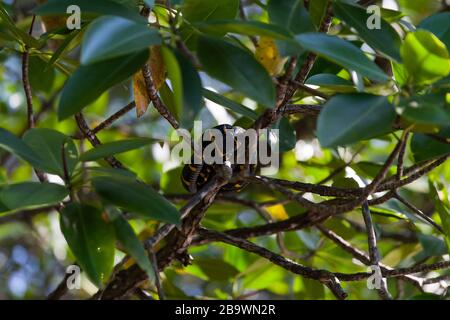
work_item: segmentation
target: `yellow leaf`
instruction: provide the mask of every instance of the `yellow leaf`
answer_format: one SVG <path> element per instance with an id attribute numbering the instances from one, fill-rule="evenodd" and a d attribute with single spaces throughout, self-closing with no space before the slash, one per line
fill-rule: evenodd
<path id="1" fill-rule="evenodd" d="M 149 62 L 150 68 L 152 75 L 154 84 L 156 89 L 159 90 L 163 84 L 166 78 L 166 69 L 163 58 L 161 52 L 161 47 L 159 46 L 152 46 L 150 49 L 150 55 Z"/>
<path id="2" fill-rule="evenodd" d="M 136 105 L 136 111 L 137 117 L 141 117 L 146 111 L 150 102 L 150 100 L 147 92 L 144 78 L 141 70 L 138 71 L 138 72 L 134 74 L 133 79 L 133 85 L 134 97 Z"/>
<path id="3" fill-rule="evenodd" d="M 276 205 L 274 205 L 266 208 L 266 209 L 273 219 L 280 221 L 281 220 L 285 220 L 289 218 L 289 217 L 286 212 L 284 206 L 280 204 Z"/>
<path id="4" fill-rule="evenodd" d="M 255 54 L 255 58 L 263 65 L 270 75 L 278 75 L 282 70 L 285 60 L 280 55 L 274 40 L 270 38 L 261 37 L 258 42 L 256 48 Z"/>

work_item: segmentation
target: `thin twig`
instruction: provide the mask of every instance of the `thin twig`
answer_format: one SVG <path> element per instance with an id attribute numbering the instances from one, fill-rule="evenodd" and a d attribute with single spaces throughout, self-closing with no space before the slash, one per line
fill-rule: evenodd
<path id="1" fill-rule="evenodd" d="M 364 221 L 366 226 L 368 242 L 370 262 L 372 266 L 376 266 L 374 267 L 380 268 L 380 254 L 377 245 L 377 241 L 375 231 L 372 220 L 371 215 L 367 201 L 363 203 L 362 210 Z M 376 288 L 381 298 L 385 300 L 391 300 L 392 297 L 387 288 L 386 280 L 383 278 L 380 282 L 380 288 Z"/>
<path id="2" fill-rule="evenodd" d="M 165 295 L 162 286 L 160 276 L 157 259 L 155 254 L 154 250 L 151 250 L 151 251 L 149 254 L 154 271 L 155 275 L 155 284 L 157 289 L 158 295 L 160 300 L 165 300 Z"/>
<path id="3" fill-rule="evenodd" d="M 94 134 L 96 134 L 100 131 L 110 126 L 116 121 L 130 111 L 136 107 L 135 101 L 133 101 L 128 104 L 102 122 L 90 131 Z"/>
<path id="4" fill-rule="evenodd" d="M 145 81 L 147 93 L 154 106 L 157 110 L 175 129 L 179 129 L 179 123 L 172 114 L 163 103 L 159 97 L 157 91 L 155 87 L 151 73 L 150 68 L 146 63 L 142 69 L 142 73 Z"/>
<path id="5" fill-rule="evenodd" d="M 428 216 L 415 206 L 395 192 L 394 194 L 394 198 L 398 200 L 412 211 L 422 219 L 424 220 L 435 228 L 440 232 L 445 235 L 445 232 L 442 227 L 438 224 L 431 218 Z"/>

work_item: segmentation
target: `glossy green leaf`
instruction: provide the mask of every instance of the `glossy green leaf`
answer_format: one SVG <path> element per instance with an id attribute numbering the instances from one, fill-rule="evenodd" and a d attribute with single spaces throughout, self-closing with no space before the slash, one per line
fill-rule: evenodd
<path id="1" fill-rule="evenodd" d="M 393 27 L 387 22 L 384 19 L 380 18 L 380 29 L 375 28 L 369 30 L 367 21 L 371 14 L 367 13 L 366 9 L 361 7 L 342 2 L 334 2 L 333 6 L 335 15 L 349 26 L 355 29 L 363 40 L 367 42 L 368 45 L 389 57 L 397 61 L 401 61 L 400 50 L 401 39 Z"/>
<path id="2" fill-rule="evenodd" d="M 114 85 L 119 83 L 132 75 L 147 61 L 149 53 L 145 50 L 125 56 L 103 61 L 89 65 L 79 67 L 66 83 L 62 92 L 58 108 L 58 119 L 63 120 L 80 111 L 89 104 L 96 100 L 102 93 Z"/>
<path id="3" fill-rule="evenodd" d="M 368 59 L 360 49 L 348 42 L 336 36 L 332 36 L 319 33 L 307 33 L 296 36 L 296 38 L 303 47 L 308 50 L 316 53 L 350 70 L 353 70 L 370 79 L 382 82 L 388 80 L 388 76 L 372 61 Z"/>
<path id="4" fill-rule="evenodd" d="M 221 81 L 265 106 L 272 107 L 275 103 L 275 90 L 271 79 L 262 65 L 257 62 L 251 54 L 244 50 L 223 40 L 209 37 L 199 37 L 198 48 L 198 55 L 205 70 L 209 75 Z"/>
<path id="5" fill-rule="evenodd" d="M 215 34 L 220 33 L 224 34 L 229 33 L 233 33 L 251 36 L 261 36 L 275 39 L 288 40 L 293 40 L 292 36 L 287 29 L 284 28 L 277 25 L 264 23 L 256 21 L 248 21 L 226 20 L 214 20 L 216 21 L 204 22 L 195 25 L 201 30 L 207 33 L 211 33 Z"/>
<path id="6" fill-rule="evenodd" d="M 424 134 L 419 133 L 415 133 L 412 138 L 411 143 L 411 150 L 413 154 L 415 161 L 418 162 L 438 157 L 450 153 L 450 144 L 442 142 L 437 139 L 431 137 Z M 449 129 L 446 129 L 447 133 L 449 133 Z M 445 137 L 450 138 L 450 134 Z M 446 136 L 442 135 L 444 137 Z"/>
<path id="7" fill-rule="evenodd" d="M 188 23 L 183 24 L 180 31 L 181 35 L 188 47 L 194 49 L 197 42 L 198 32 L 193 26 L 194 23 L 228 19 L 235 19 L 239 9 L 239 0 L 216 0 L 212 1 L 194 0 L 184 0 L 181 9 L 182 18 L 188 22 Z M 221 36 L 225 33 L 219 32 L 221 33 L 215 33 L 216 36 Z"/>
<path id="8" fill-rule="evenodd" d="M 175 55 L 180 69 L 182 81 L 182 88 L 183 96 L 182 94 L 183 107 L 182 112 L 180 118 L 180 122 L 182 127 L 190 129 L 193 124 L 193 122 L 203 106 L 202 91 L 202 83 L 199 75 L 197 71 L 188 59 L 178 52 L 176 52 Z"/>
<path id="9" fill-rule="evenodd" d="M 297 34 L 317 31 L 310 17 L 308 10 L 305 8 L 302 0 L 269 0 L 267 9 L 269 16 L 269 21 L 274 24 L 282 27 L 288 30 L 293 34 Z M 290 41 L 276 40 L 276 44 L 278 49 L 283 56 L 297 55 L 302 53 L 303 49 L 298 47 L 298 45 L 294 44 Z"/>
<path id="10" fill-rule="evenodd" d="M 275 24 L 283 27 L 295 34 L 315 31 L 315 29 L 307 10 L 304 7 L 302 0 L 270 0 L 268 3 L 268 8 L 269 18 L 271 22 Z"/>
<path id="11" fill-rule="evenodd" d="M 27 144 L 10 132 L 4 129 L 5 128 L 0 128 L 0 148 L 1 148 L 15 155 L 21 159 L 28 162 L 33 166 L 37 168 L 41 168 L 43 161 Z"/>
<path id="12" fill-rule="evenodd" d="M 319 116 L 318 122 L 317 135 L 320 142 L 323 147 L 333 147 L 348 144 L 367 139 L 384 134 L 392 130 L 392 126 L 395 119 L 395 112 L 394 108 L 388 101 L 386 97 L 367 94 L 348 94 L 334 96 L 325 104 Z"/>
<path id="13" fill-rule="evenodd" d="M 318 74 L 314 75 L 307 79 L 305 84 L 319 86 L 321 91 L 335 93 L 340 93 L 355 92 L 356 90 L 354 84 L 350 81 L 342 78 L 333 74 L 321 73 L 323 74 Z"/>
<path id="14" fill-rule="evenodd" d="M 450 61 L 447 49 L 443 43 L 434 35 L 428 31 L 424 30 L 418 30 L 407 35 L 401 48 L 401 55 L 405 66 L 411 78 L 418 84 L 428 84 L 448 75 L 450 71 Z"/>
<path id="15" fill-rule="evenodd" d="M 150 28 L 143 24 L 138 23 L 119 17 L 106 16 L 95 20 L 88 28 L 84 36 L 82 44 L 81 59 L 81 64 L 90 64 L 128 54 L 142 50 L 152 45 L 157 45 L 161 44 L 161 38 L 157 30 Z"/>
<path id="16" fill-rule="evenodd" d="M 217 0 L 213 1 L 193 0 L 183 0 L 182 11 L 183 17 L 191 23 L 204 21 L 208 21 L 226 19 L 231 19 L 235 18 L 238 12 L 239 4 L 239 0 Z"/>
<path id="17" fill-rule="evenodd" d="M 61 202 L 68 194 L 67 189 L 63 186 L 51 183 L 27 182 L 7 185 L 2 187 L 0 191 L 0 201 L 11 210 L 30 208 L 52 205 Z"/>
<path id="18" fill-rule="evenodd" d="M 249 108 L 232 100 L 227 98 L 224 96 L 212 91 L 207 89 L 203 89 L 203 96 L 208 99 L 238 114 L 240 114 L 252 120 L 256 120 L 258 118 L 258 114 L 256 112 Z"/>
<path id="19" fill-rule="evenodd" d="M 445 126 L 450 124 L 450 107 L 445 100 L 445 95 L 433 94 L 427 95 L 419 95 L 404 99 L 401 99 L 399 106 L 399 114 L 404 118 L 414 123 Z"/>
<path id="20" fill-rule="evenodd" d="M 71 250 L 75 256 L 78 263 L 88 276 L 91 281 L 98 287 L 102 287 L 111 273 L 114 264 L 115 244 L 115 235 L 113 225 L 103 220 L 102 213 L 99 209 L 88 205 L 72 203 L 64 208 L 60 216 L 60 224 L 61 230 Z"/>
<path id="21" fill-rule="evenodd" d="M 136 149 L 140 148 L 154 142 L 154 139 L 144 138 L 133 138 L 130 139 L 115 141 L 102 144 L 91 149 L 80 155 L 79 159 L 84 162 L 89 161 L 95 161 L 106 157 Z"/>
<path id="22" fill-rule="evenodd" d="M 140 15 L 138 10 L 135 11 L 126 6 L 121 4 L 117 1 L 105 0 L 94 0 L 96 1 L 88 0 L 49 0 L 45 3 L 40 5 L 33 10 L 35 14 L 43 16 L 50 15 L 67 14 L 67 8 L 72 5 L 76 5 L 79 7 L 82 14 L 94 14 L 118 16 L 143 23 L 145 23 L 145 19 Z"/>
<path id="23" fill-rule="evenodd" d="M 155 275 L 153 267 L 145 250 L 143 245 L 135 233 L 131 226 L 121 213 L 116 210 L 109 210 L 108 214 L 114 228 L 117 240 L 123 247 L 126 253 L 127 253 L 136 260 L 137 264 L 145 271 L 150 281 L 153 281 Z"/>
<path id="24" fill-rule="evenodd" d="M 180 215 L 178 211 L 170 202 L 157 192 L 143 183 L 127 179 L 123 179 L 99 177 L 93 179 L 93 185 L 97 193 L 106 201 L 134 213 L 139 215 L 143 218 L 148 219 L 154 219 L 174 224 L 180 224 Z"/>
<path id="25" fill-rule="evenodd" d="M 108 176 L 119 178 L 125 178 L 136 179 L 137 175 L 133 172 L 129 170 L 125 169 L 118 168 L 102 167 L 86 167 L 86 171 L 87 169 L 92 175 L 93 176 L 101 176 L 110 177 Z"/>
<path id="26" fill-rule="evenodd" d="M 43 171 L 64 177 L 64 165 L 62 149 L 64 144 L 65 159 L 69 176 L 73 171 L 78 161 L 78 154 L 77 149 L 72 139 L 65 135 L 55 130 L 43 128 L 31 128 L 24 134 L 23 139 L 28 146 L 42 159 L 42 165 L 40 166 Z"/>

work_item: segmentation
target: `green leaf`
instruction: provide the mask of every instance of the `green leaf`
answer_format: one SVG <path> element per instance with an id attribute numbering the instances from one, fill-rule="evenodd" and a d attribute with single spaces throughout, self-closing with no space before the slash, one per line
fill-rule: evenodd
<path id="1" fill-rule="evenodd" d="M 56 74 L 54 68 L 47 68 L 47 63 L 37 56 L 31 56 L 29 60 L 29 78 L 30 84 L 34 92 L 35 91 L 39 91 L 47 93 L 51 93 L 50 92 L 54 83 L 55 78 Z"/>
<path id="2" fill-rule="evenodd" d="M 445 232 L 447 248 L 450 253 L 450 208 L 448 200 L 448 192 L 443 184 L 438 182 L 434 182 L 429 179 L 429 187 L 433 202 L 435 206 L 435 209 L 438 213 L 440 217 L 441 223 Z"/>
<path id="3" fill-rule="evenodd" d="M 71 250 L 75 256 L 78 263 L 88 276 L 91 281 L 98 287 L 102 287 L 110 275 L 114 264 L 115 244 L 115 236 L 113 226 L 105 221 L 102 216 L 102 212 L 98 209 L 88 205 L 72 203 L 64 208 L 60 216 L 60 224 L 61 230 Z"/>
<path id="4" fill-rule="evenodd" d="M 271 22 L 275 24 L 283 27 L 295 34 L 315 31 L 315 29 L 307 10 L 304 7 L 302 0 L 270 0 L 268 4 L 268 8 L 269 18 Z"/>
<path id="5" fill-rule="evenodd" d="M 173 52 L 167 47 L 163 46 L 161 49 L 161 54 L 163 58 L 167 71 L 167 77 L 169 78 L 173 92 L 173 98 L 176 110 L 176 113 L 178 120 L 183 111 L 183 82 L 181 70 L 177 60 Z"/>
<path id="6" fill-rule="evenodd" d="M 393 27 L 387 22 L 384 19 L 380 18 L 380 29 L 369 29 L 367 26 L 367 22 L 370 15 L 366 10 L 367 9 L 361 7 L 342 2 L 334 2 L 334 13 L 337 17 L 345 22 L 349 26 L 355 29 L 361 37 L 368 45 L 384 54 L 388 57 L 400 62 L 400 51 L 401 39 Z"/>
<path id="7" fill-rule="evenodd" d="M 427 30 L 431 32 L 436 35 L 446 46 L 448 50 L 450 47 L 450 23 L 449 25 L 450 17 L 450 12 L 441 12 L 428 17 L 421 22 L 418 26 L 418 28 Z"/>
<path id="8" fill-rule="evenodd" d="M 248 21 L 226 20 L 217 20 L 219 21 L 214 21 L 199 23 L 195 25 L 202 31 L 208 33 L 216 34 L 221 33 L 221 34 L 232 33 L 245 35 L 252 36 L 261 36 L 275 39 L 288 40 L 293 40 L 292 35 L 284 28 L 277 25 L 264 23 L 257 21 Z"/>
<path id="9" fill-rule="evenodd" d="M 325 15 L 326 9 L 328 4 L 328 0 L 313 0 L 315 1 L 310 1 L 309 6 L 309 13 L 311 17 L 311 19 L 316 27 L 319 27 L 322 20 Z"/>
<path id="10" fill-rule="evenodd" d="M 208 258 L 197 258 L 195 264 L 199 266 L 202 271 L 210 280 L 221 281 L 225 282 L 233 278 L 239 274 L 239 271 L 235 267 L 224 261 L 220 259 Z"/>
<path id="11" fill-rule="evenodd" d="M 140 148 L 156 141 L 152 139 L 146 138 L 133 138 L 124 140 L 110 142 L 102 144 L 91 149 L 80 155 L 79 160 L 84 162 L 89 161 L 95 161 L 106 157 L 136 149 Z"/>
<path id="12" fill-rule="evenodd" d="M 133 229 L 125 218 L 116 210 L 109 210 L 108 212 L 109 218 L 112 222 L 118 242 L 122 245 L 125 250 L 125 252 L 135 259 L 137 263 L 146 273 L 150 281 L 153 281 L 155 276 L 154 269 L 144 248 L 144 247 L 136 235 Z"/>
<path id="13" fill-rule="evenodd" d="M 94 14 L 118 16 L 143 23 L 147 22 L 141 15 L 140 17 L 138 10 L 134 11 L 128 7 L 121 4 L 116 1 L 106 0 L 94 0 L 96 1 L 88 0 L 48 0 L 47 2 L 37 7 L 32 11 L 36 14 L 41 16 L 52 15 L 67 15 L 67 8 L 72 5 L 78 5 L 82 14 Z"/>
<path id="14" fill-rule="evenodd" d="M 182 9 L 181 11 L 184 19 L 188 20 L 191 23 L 204 21 L 208 21 L 226 19 L 232 19 L 236 17 L 238 11 L 239 5 L 239 0 L 217 0 L 213 1 L 193 0 L 185 0 L 183 3 Z"/>
<path id="15" fill-rule="evenodd" d="M 275 127 L 280 130 L 279 131 L 279 152 L 283 152 L 291 150 L 296 147 L 295 146 L 297 141 L 296 137 L 295 130 L 287 118 L 283 117 L 282 117 Z"/>
<path id="16" fill-rule="evenodd" d="M 110 177 L 110 176 L 118 178 L 125 178 L 136 179 L 137 175 L 133 172 L 129 170 L 125 169 L 118 168 L 102 167 L 86 167 L 86 170 L 89 170 L 93 176 L 103 176 Z"/>
<path id="17" fill-rule="evenodd" d="M 411 143 L 411 150 L 413 154 L 415 161 L 418 162 L 439 157 L 440 156 L 450 153 L 450 144 L 439 141 L 438 140 L 421 133 L 415 133 L 412 138 Z M 445 131 L 449 132 L 449 128 Z"/>
<path id="18" fill-rule="evenodd" d="M 424 30 L 417 30 L 417 31 L 409 33 L 406 37 L 401 48 L 401 55 L 405 66 L 411 78 L 418 84 L 427 84 L 432 83 L 439 79 L 448 75 L 450 70 L 450 61 L 446 47 L 437 37 L 428 31 Z"/>
<path id="19" fill-rule="evenodd" d="M 225 97 L 215 92 L 211 91 L 207 89 L 203 89 L 203 96 L 207 99 L 212 101 L 236 113 L 247 117 L 252 120 L 256 120 L 258 118 L 258 114 L 256 112 L 249 108 L 232 100 Z"/>
<path id="20" fill-rule="evenodd" d="M 127 179 L 98 177 L 93 179 L 93 185 L 96 191 L 104 200 L 120 207 L 124 209 L 135 213 L 146 219 L 154 219 L 174 224 L 180 224 L 180 215 L 178 211 L 170 202 L 157 192 L 143 183 Z"/>
<path id="21" fill-rule="evenodd" d="M 446 104 L 445 95 L 439 94 L 429 94 L 427 95 L 417 96 L 401 99 L 399 106 L 399 114 L 404 118 L 414 123 L 445 126 L 450 124 L 450 106 Z"/>
<path id="22" fill-rule="evenodd" d="M 296 38 L 301 45 L 306 49 L 324 57 L 350 70 L 353 70 L 373 80 L 383 82 L 388 80 L 388 76 L 372 61 L 368 59 L 360 49 L 350 43 L 335 36 L 326 35 L 321 33 L 307 33 L 296 36 Z"/>
<path id="23" fill-rule="evenodd" d="M 62 153 L 63 143 L 64 145 L 65 157 L 69 176 L 73 171 L 78 161 L 78 153 L 75 145 L 72 139 L 65 135 L 55 130 L 42 128 L 31 128 L 24 134 L 23 139 L 28 146 L 42 159 L 42 163 L 40 167 L 43 171 L 64 177 L 64 165 Z"/>
<path id="24" fill-rule="evenodd" d="M 221 81 L 244 94 L 263 105 L 272 107 L 275 103 L 275 90 L 271 79 L 262 65 L 257 62 L 251 54 L 244 50 L 223 40 L 201 36 L 198 43 L 198 56 L 206 72 L 211 76 Z"/>
<path id="25" fill-rule="evenodd" d="M 63 186 L 51 183 L 27 182 L 23 183 L 12 184 L 2 187 L 0 193 L 0 201 L 11 210 L 30 208 L 52 205 L 61 202 L 68 194 L 67 189 Z"/>
<path id="26" fill-rule="evenodd" d="M 183 39 L 189 48 L 195 49 L 195 45 L 197 41 L 198 30 L 197 30 L 191 25 L 195 23 L 217 20 L 232 19 L 236 17 L 239 7 L 239 0 L 216 0 L 212 1 L 196 0 L 184 0 L 181 9 L 181 16 L 188 22 L 182 24 L 180 32 Z M 216 33 L 215 36 L 222 36 L 224 33 Z"/>
<path id="27" fill-rule="evenodd" d="M 308 12 L 305 8 L 302 0 L 269 0 L 267 9 L 269 16 L 269 21 L 274 24 L 282 27 L 294 34 L 317 31 Z M 301 54 L 303 49 L 299 48 L 297 44 L 294 44 L 290 41 L 276 40 L 276 45 L 282 56 L 296 55 Z"/>
<path id="28" fill-rule="evenodd" d="M 0 147 L 9 152 L 15 155 L 25 161 L 29 162 L 33 167 L 39 168 L 42 166 L 43 160 L 24 142 L 8 131 L 3 128 L 0 128 Z"/>
<path id="29" fill-rule="evenodd" d="M 388 101 L 386 97 L 362 93 L 363 94 L 357 94 L 337 95 L 331 98 L 324 106 L 319 116 L 318 123 L 317 135 L 320 142 L 323 147 L 333 147 L 348 144 L 367 139 L 384 134 L 392 130 L 392 126 L 395 119 L 395 112 L 394 108 Z"/>
<path id="30" fill-rule="evenodd" d="M 83 38 L 81 56 L 81 63 L 86 65 L 128 54 L 142 50 L 152 45 L 157 45 L 161 44 L 161 38 L 157 30 L 150 28 L 143 24 L 138 23 L 119 17 L 106 16 L 95 20 L 88 28 Z"/>
<path id="31" fill-rule="evenodd" d="M 8 13 L 3 6 L 4 5 L 0 3 L 0 20 L 5 27 L 16 37 L 16 40 L 20 40 L 28 46 L 33 48 L 37 48 L 41 46 L 40 42 L 36 39 L 23 30 L 19 28 L 15 25 L 15 23 L 11 18 Z"/>
<path id="32" fill-rule="evenodd" d="M 413 257 L 415 262 L 420 262 L 430 257 L 439 257 L 449 252 L 444 241 L 437 237 L 429 235 L 422 234 L 418 234 L 418 238 L 423 250 Z"/>
<path id="33" fill-rule="evenodd" d="M 319 86 L 321 91 L 325 91 L 333 93 L 340 93 L 355 92 L 355 87 L 352 82 L 342 78 L 333 74 L 321 73 L 323 74 L 318 74 L 314 75 L 307 79 L 305 84 Z"/>
<path id="34" fill-rule="evenodd" d="M 80 111 L 86 106 L 94 101 L 105 91 L 114 85 L 119 83 L 132 75 L 147 61 L 149 53 L 147 50 L 135 53 L 124 57 L 120 57 L 84 66 L 79 67 L 66 83 L 62 92 L 58 108 L 58 119 L 63 120 Z"/>
<path id="35" fill-rule="evenodd" d="M 195 118 L 198 114 L 203 106 L 202 89 L 202 84 L 201 79 L 197 71 L 191 63 L 191 62 L 178 52 L 176 52 L 175 55 L 176 56 L 181 73 L 183 93 L 182 97 L 183 101 L 183 107 L 180 119 L 181 119 L 181 126 L 186 128 L 190 128 L 193 124 Z"/>

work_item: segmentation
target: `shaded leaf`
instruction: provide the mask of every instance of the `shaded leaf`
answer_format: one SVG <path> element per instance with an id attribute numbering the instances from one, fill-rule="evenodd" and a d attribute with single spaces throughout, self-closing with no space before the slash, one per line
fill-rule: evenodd
<path id="1" fill-rule="evenodd" d="M 2 187 L 0 191 L 0 200 L 8 209 L 12 210 L 45 206 L 56 204 L 62 201 L 68 194 L 67 189 L 63 186 L 51 183 L 27 182 L 22 182 L 24 183 L 11 184 Z"/>
<path id="2" fill-rule="evenodd" d="M 117 239 L 123 247 L 128 254 L 135 259 L 138 264 L 146 273 L 148 277 L 149 281 L 153 281 L 155 275 L 153 267 L 145 250 L 143 245 L 128 222 L 121 214 L 121 213 L 115 210 L 108 210 L 109 219 L 111 220 Z"/>
<path id="3" fill-rule="evenodd" d="M 434 158 L 450 153 L 450 144 L 442 142 L 438 140 L 424 134 L 419 133 L 415 133 L 411 140 L 411 150 L 413 154 L 415 161 L 418 162 Z M 449 129 L 445 130 L 448 134 Z M 444 134 L 442 137 L 446 137 Z M 447 140 L 449 137 L 447 134 Z"/>
<path id="4" fill-rule="evenodd" d="M 135 73 L 148 59 L 148 50 L 138 52 L 130 55 L 100 62 L 89 65 L 79 67 L 66 83 L 62 92 L 58 108 L 58 119 L 63 120 L 76 113 L 95 100 L 105 91 L 114 85 L 126 79 Z"/>
<path id="5" fill-rule="evenodd" d="M 213 77 L 225 83 L 265 106 L 273 106 L 275 102 L 275 91 L 274 86 L 270 77 L 265 70 L 249 53 L 238 47 L 222 40 L 203 36 L 199 38 L 198 47 L 198 54 L 201 62 L 207 73 Z"/>
<path id="6" fill-rule="evenodd" d="M 166 199 L 150 187 L 142 183 L 128 179 L 109 178 L 101 177 L 97 177 L 92 180 L 96 192 L 106 201 L 127 210 L 135 213 L 146 219 L 154 219 L 174 224 L 180 224 L 180 215 L 177 209 Z"/>
<path id="7" fill-rule="evenodd" d="M 105 221 L 102 216 L 102 212 L 98 209 L 88 205 L 72 203 L 64 208 L 60 216 L 60 222 L 61 230 L 71 250 L 75 256 L 78 263 L 88 276 L 91 281 L 98 287 L 102 287 L 111 273 L 113 267 L 115 250 L 114 246 L 115 240 L 115 236 L 113 226 Z"/>
<path id="8" fill-rule="evenodd" d="M 80 155 L 80 161 L 93 161 L 117 154 L 140 148 L 154 142 L 154 140 L 147 138 L 134 138 L 123 140 L 110 142 L 102 144 L 91 149 Z"/>
<path id="9" fill-rule="evenodd" d="M 5 150 L 15 155 L 25 161 L 29 162 L 33 167 L 39 168 L 43 165 L 43 161 L 27 144 L 10 132 L 4 129 L 5 128 L 0 128 L 0 147 Z"/>
<path id="10" fill-rule="evenodd" d="M 303 47 L 308 50 L 316 53 L 350 70 L 353 70 L 370 79 L 382 82 L 388 80 L 388 76 L 372 61 L 368 59 L 360 49 L 350 43 L 335 36 L 326 35 L 321 33 L 307 33 L 296 36 L 296 38 Z"/>
<path id="11" fill-rule="evenodd" d="M 105 0 L 94 0 L 96 1 L 88 0 L 49 0 L 45 3 L 40 5 L 33 10 L 34 13 L 38 15 L 56 15 L 61 14 L 65 15 L 68 7 L 72 5 L 76 5 L 80 7 L 80 11 L 84 14 L 88 13 L 93 14 L 107 15 L 118 16 L 143 23 L 145 23 L 145 19 L 141 16 L 140 16 L 138 10 L 134 11 L 123 5 L 115 1 Z"/>
<path id="12" fill-rule="evenodd" d="M 217 93 L 207 89 L 203 89 L 203 96 L 208 99 L 234 112 L 242 115 L 252 120 L 256 120 L 258 117 L 257 113 L 251 109 L 245 106 L 225 97 Z"/>
<path id="13" fill-rule="evenodd" d="M 368 19 L 371 14 L 367 13 L 366 9 L 361 7 L 342 2 L 334 2 L 334 12 L 336 16 L 355 29 L 364 41 L 366 41 L 369 46 L 383 53 L 387 56 L 397 61 L 401 61 L 400 50 L 401 39 L 393 27 L 387 22 L 384 19 L 380 18 L 380 28 L 370 29 L 367 26 Z"/>
<path id="14" fill-rule="evenodd" d="M 46 172 L 59 175 L 60 177 L 64 177 L 64 166 L 62 150 L 64 144 L 65 159 L 69 176 L 70 176 L 75 168 L 78 161 L 78 151 L 72 139 L 58 131 L 44 128 L 31 128 L 24 134 L 23 139 L 28 146 L 42 159 L 41 169 Z"/>
<path id="15" fill-rule="evenodd" d="M 392 130 L 392 126 L 395 119 L 395 112 L 394 108 L 388 101 L 386 97 L 367 94 L 349 94 L 334 96 L 325 104 L 319 116 L 317 134 L 320 142 L 323 147 L 334 147 L 351 143 L 367 139 L 384 134 Z"/>
<path id="16" fill-rule="evenodd" d="M 157 30 L 149 28 L 145 24 L 137 23 L 120 17 L 106 16 L 95 20 L 87 29 L 83 38 L 81 55 L 80 59 L 82 64 L 90 64 L 110 59 L 140 51 L 152 45 L 157 45 L 161 43 L 161 38 Z"/>

